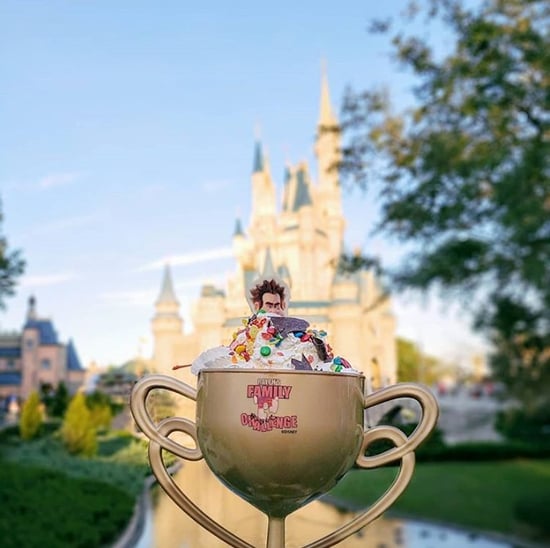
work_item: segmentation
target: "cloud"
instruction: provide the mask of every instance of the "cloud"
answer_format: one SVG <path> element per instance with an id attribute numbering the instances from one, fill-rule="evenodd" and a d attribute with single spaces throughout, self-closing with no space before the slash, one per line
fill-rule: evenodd
<path id="1" fill-rule="evenodd" d="M 204 182 L 201 185 L 202 190 L 208 194 L 212 194 L 218 192 L 227 188 L 232 184 L 230 180 L 226 180 L 220 179 L 222 180 L 212 180 Z"/>
<path id="2" fill-rule="evenodd" d="M 83 215 L 62 218 L 43 223 L 37 224 L 31 227 L 24 233 L 20 237 L 23 239 L 33 239 L 38 236 L 42 236 L 48 233 L 53 233 L 61 231 L 65 231 L 77 228 L 98 221 L 101 217 L 99 213 Z"/>
<path id="3" fill-rule="evenodd" d="M 42 189 L 47 189 L 55 187 L 62 186 L 74 183 L 74 182 L 83 175 L 79 172 L 60 172 L 47 175 L 38 180 L 37 186 Z"/>
<path id="4" fill-rule="evenodd" d="M 175 289 L 176 297 L 180 303 L 181 307 L 180 313 L 189 320 L 189 298 L 198 297 L 198 291 L 204 284 L 213 284 L 219 287 L 223 285 L 227 277 L 227 273 L 220 272 L 215 275 L 209 276 L 202 275 L 197 277 L 192 277 L 181 280 L 175 280 Z M 105 303 L 109 305 L 113 305 L 139 307 L 146 307 L 152 310 L 161 290 L 161 280 L 159 280 L 158 285 L 155 289 L 132 290 L 105 292 L 100 295 L 100 299 Z M 193 289 L 193 293 L 197 293 L 195 296 L 188 293 L 188 289 Z"/>
<path id="5" fill-rule="evenodd" d="M 233 256 L 233 251 L 231 247 L 227 246 L 227 247 L 218 248 L 189 253 L 181 255 L 170 255 L 142 266 L 138 268 L 139 271 L 150 270 L 156 270 L 162 268 L 167 264 L 171 266 L 186 266 L 203 262 L 212 261 L 224 258 L 229 258 Z"/>
<path id="6" fill-rule="evenodd" d="M 6 190 L 21 191 L 26 193 L 40 191 L 62 186 L 68 185 L 73 183 L 82 177 L 85 174 L 81 172 L 59 172 L 49 174 L 42 177 L 37 180 L 28 180 L 24 181 L 18 180 L 7 180 L 2 182 L 2 187 Z"/>
<path id="7" fill-rule="evenodd" d="M 144 306 L 152 308 L 158 292 L 153 290 L 137 290 L 133 291 L 120 291 L 101 293 L 100 298 L 109 304 L 136 306 Z"/>
<path id="8" fill-rule="evenodd" d="M 40 225 L 36 230 L 42 233 L 46 231 L 51 231 L 64 230 L 81 226 L 92 223 L 98 220 L 100 216 L 98 213 L 93 214 L 81 215 L 57 219 Z"/>
<path id="9" fill-rule="evenodd" d="M 57 274 L 41 275 L 29 276 L 25 276 L 21 281 L 21 287 L 40 287 L 63 284 L 68 281 L 75 279 L 77 277 L 72 273 L 59 273 Z"/>
<path id="10" fill-rule="evenodd" d="M 216 286 L 220 286 L 224 285 L 227 278 L 227 273 L 220 272 L 216 275 L 202 275 L 199 277 L 185 279 L 181 281 L 175 281 L 176 291 L 179 289 L 198 288 L 202 287 L 204 285 L 211 284 Z"/>

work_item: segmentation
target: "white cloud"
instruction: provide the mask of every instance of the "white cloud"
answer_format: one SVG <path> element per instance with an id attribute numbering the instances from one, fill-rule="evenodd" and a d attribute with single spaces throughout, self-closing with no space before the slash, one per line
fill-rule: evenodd
<path id="1" fill-rule="evenodd" d="M 219 180 L 212 180 L 204 182 L 201 185 L 202 190 L 207 193 L 210 194 L 223 190 L 227 188 L 231 185 L 231 180 L 226 180 L 221 179 Z"/>
<path id="2" fill-rule="evenodd" d="M 79 172 L 61 172 L 47 175 L 38 180 L 37 186 L 42 189 L 46 189 L 71 184 L 83 175 Z"/>
<path id="3" fill-rule="evenodd" d="M 51 221 L 33 225 L 32 227 L 29 227 L 27 231 L 21 235 L 21 239 L 34 239 L 37 235 L 42 236 L 48 233 L 53 233 L 62 231 L 66 231 L 92 223 L 97 222 L 102 216 L 98 213 L 93 214 L 83 215 L 55 219 Z"/>
<path id="4" fill-rule="evenodd" d="M 203 275 L 199 277 L 191 278 L 176 282 L 176 290 L 181 289 L 195 288 L 199 288 L 206 284 L 212 284 L 216 286 L 220 286 L 224 285 L 227 278 L 227 273 L 220 272 L 219 274 L 213 276 Z"/>
<path id="5" fill-rule="evenodd" d="M 48 231 L 64 230 L 69 228 L 73 228 L 85 225 L 94 222 L 99 219 L 99 214 L 87 214 L 89 215 L 84 215 L 68 217 L 54 220 L 48 223 L 43 224 L 37 229 L 41 232 Z"/>
<path id="6" fill-rule="evenodd" d="M 30 276 L 26 276 L 22 279 L 21 284 L 22 287 L 40 287 L 63 284 L 68 281 L 75 279 L 77 277 L 72 273 L 57 273 L 59 274 L 40 275 Z"/>
<path id="7" fill-rule="evenodd" d="M 152 308 L 156 297 L 156 292 L 153 290 L 137 290 L 133 291 L 122 291 L 101 293 L 100 298 L 109 304 L 136 306 L 146 306 Z"/>
<path id="8" fill-rule="evenodd" d="M 170 255 L 142 266 L 137 269 L 141 271 L 146 270 L 154 270 L 162 268 L 167 264 L 174 266 L 190 265 L 203 262 L 212 261 L 224 258 L 229 258 L 233 256 L 233 252 L 230 246 L 194 252 L 181 255 Z"/>
<path id="9" fill-rule="evenodd" d="M 68 185 L 73 183 L 82 177 L 85 174 L 81 172 L 59 172 L 57 173 L 52 173 L 39 178 L 38 180 L 29 180 L 23 181 L 14 179 L 4 181 L 0 184 L 4 190 L 17 191 L 28 193 L 36 192 L 36 190 L 46 190 L 57 187 Z"/>

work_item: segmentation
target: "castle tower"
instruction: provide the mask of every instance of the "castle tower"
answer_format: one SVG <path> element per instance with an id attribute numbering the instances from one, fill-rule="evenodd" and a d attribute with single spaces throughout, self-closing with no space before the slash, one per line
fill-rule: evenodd
<path id="1" fill-rule="evenodd" d="M 155 304 L 156 313 L 152 320 L 152 328 L 154 341 L 153 360 L 155 367 L 159 373 L 165 373 L 169 371 L 175 363 L 174 348 L 181 340 L 183 333 L 183 321 L 179 314 L 179 303 L 175 295 L 169 265 L 166 265 L 161 290 L 158 298 Z"/>
<path id="2" fill-rule="evenodd" d="M 321 81 L 320 106 L 315 149 L 317 160 L 317 176 L 312 175 L 306 162 L 286 166 L 282 178 L 280 201 L 271 176 L 268 159 L 259 140 L 255 141 L 251 182 L 251 208 L 249 225 L 245 227 L 237 220 L 231 240 L 237 266 L 222 290 L 212 286 L 203 286 L 201 295 L 194 307 L 193 317 L 194 333 L 186 334 L 177 348 L 178 363 L 189 363 L 203 350 L 228 343 L 250 313 L 246 292 L 261 273 L 278 275 L 290 288 L 289 315 L 306 319 L 313 329 L 326 330 L 333 350 L 346 358 L 374 384 L 381 386 L 396 381 L 395 323 L 389 300 L 384 301 L 373 273 L 365 270 L 348 276 L 339 275 L 335 268 L 343 247 L 345 223 L 338 171 L 341 144 L 339 123 L 332 109 L 327 76 L 323 70 Z M 157 306 L 159 318 L 154 320 L 156 354 L 161 358 L 171 336 L 175 338 L 182 329 L 172 293 L 166 305 L 161 297 Z"/>
<path id="3" fill-rule="evenodd" d="M 343 216 L 341 192 L 338 170 L 338 165 L 341 159 L 341 135 L 339 123 L 332 109 L 327 75 L 323 66 L 321 81 L 320 107 L 315 146 L 315 153 L 317 157 L 317 167 L 319 184 L 318 191 L 318 205 L 330 235 L 330 255 L 335 258 L 342 253 L 341 244 L 345 227 L 345 222 Z"/>
<path id="4" fill-rule="evenodd" d="M 276 190 L 269 169 L 267 159 L 264 155 L 261 143 L 258 139 L 255 144 L 253 170 L 251 178 L 252 186 L 252 203 L 251 220 L 249 232 L 258 249 L 265 249 L 265 247 L 272 245 L 275 231 L 277 210 L 276 199 Z"/>
<path id="5" fill-rule="evenodd" d="M 223 291 L 216 288 L 210 284 L 205 284 L 201 290 L 201 295 L 195 306 L 193 313 L 193 322 L 195 327 L 197 338 L 197 350 L 200 352 L 213 347 L 218 346 L 223 339 L 223 333 L 222 329 L 225 319 L 225 295 Z"/>

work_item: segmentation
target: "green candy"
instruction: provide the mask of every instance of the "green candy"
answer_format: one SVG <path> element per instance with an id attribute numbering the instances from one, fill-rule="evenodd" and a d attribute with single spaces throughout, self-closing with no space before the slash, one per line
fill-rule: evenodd
<path id="1" fill-rule="evenodd" d="M 262 356 L 269 356 L 271 353 L 271 348 L 268 346 L 264 346 L 260 348 L 260 352 Z"/>

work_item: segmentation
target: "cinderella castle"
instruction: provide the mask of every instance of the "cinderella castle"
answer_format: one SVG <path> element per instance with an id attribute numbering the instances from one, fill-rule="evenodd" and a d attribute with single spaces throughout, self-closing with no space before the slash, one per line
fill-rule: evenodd
<path id="1" fill-rule="evenodd" d="M 337 163 L 340 146 L 339 124 L 331 106 L 327 78 L 323 75 L 321 83 L 320 111 L 315 146 L 317 161 L 317 182 L 312 179 L 307 163 L 286 167 L 280 199 L 260 142 L 256 142 L 251 179 L 251 209 L 248 227 L 244 230 L 241 221 L 237 219 L 232 241 L 236 265 L 235 272 L 228 280 L 225 288 L 204 285 L 192 313 L 194 332 L 185 335 L 169 266 L 165 267 L 160 293 L 155 305 L 156 312 L 152 320 L 153 347 L 152 366 L 157 372 L 170 374 L 174 365 L 191 363 L 203 350 L 230 342 L 235 331 L 242 326 L 242 319 L 250 315 L 246 293 L 252 282 L 260 277 L 276 276 L 290 287 L 291 297 L 287 314 L 307 320 L 313 328 L 326 331 L 331 345 L 335 352 L 345 356 L 352 365 L 363 372 L 372 389 L 396 382 L 395 322 L 389 299 L 385 299 L 372 271 L 363 270 L 350 274 L 340 274 L 337 269 L 337 262 L 342 250 L 345 226 L 338 172 L 334 167 Z M 177 377 L 194 384 L 188 369 L 177 371 Z"/>

